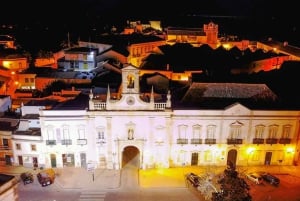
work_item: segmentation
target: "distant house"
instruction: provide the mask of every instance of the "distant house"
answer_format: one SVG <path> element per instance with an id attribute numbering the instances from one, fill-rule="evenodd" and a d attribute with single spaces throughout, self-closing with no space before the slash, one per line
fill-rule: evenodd
<path id="1" fill-rule="evenodd" d="M 10 96 L 6 95 L 0 95 L 0 114 L 2 114 L 10 109 L 11 109 L 12 105 L 12 100 Z"/>
<path id="2" fill-rule="evenodd" d="M 104 61 L 109 59 L 113 59 L 122 63 L 123 64 L 127 64 L 125 63 L 131 64 L 135 66 L 140 66 L 144 57 L 145 57 L 151 53 L 153 49 L 157 47 L 165 44 L 165 40 L 157 36 L 153 35 L 146 35 L 135 33 L 131 34 L 115 35 L 107 35 L 92 39 L 89 39 L 90 42 L 87 40 L 80 39 L 79 45 L 85 45 L 85 47 L 89 47 L 91 43 L 91 45 L 101 47 L 98 45 L 102 44 L 106 45 L 104 49 L 103 45 L 102 51 L 99 51 L 99 55 L 97 57 L 99 62 Z M 107 44 L 111 45 L 111 47 L 107 47 Z"/>
<path id="3" fill-rule="evenodd" d="M 96 61 L 96 57 L 98 54 L 98 49 L 94 48 L 86 47 L 74 47 L 65 50 L 64 57 L 58 60 L 58 70 L 67 71 L 72 71 L 87 72 L 91 71 L 95 69 L 97 65 Z"/>
<path id="4" fill-rule="evenodd" d="M 11 36 L 9 35 L 0 35 L 0 46 L 3 46 L 5 48 L 9 48 L 16 49 L 15 43 L 15 39 Z"/>
<path id="5" fill-rule="evenodd" d="M 257 48 L 262 49 L 266 51 L 272 51 L 287 55 L 289 56 L 288 60 L 300 60 L 300 48 L 298 47 L 293 46 L 289 45 L 287 41 L 283 42 L 283 43 L 281 42 L 272 40 L 272 38 L 267 39 L 269 40 L 263 41 L 258 41 L 257 44 Z"/>

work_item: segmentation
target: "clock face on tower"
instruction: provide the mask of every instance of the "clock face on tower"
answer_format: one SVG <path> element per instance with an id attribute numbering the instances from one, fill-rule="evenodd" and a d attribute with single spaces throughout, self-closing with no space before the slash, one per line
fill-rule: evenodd
<path id="1" fill-rule="evenodd" d="M 131 96 L 130 96 L 126 98 L 126 101 L 128 105 L 133 105 L 135 102 L 135 98 Z"/>

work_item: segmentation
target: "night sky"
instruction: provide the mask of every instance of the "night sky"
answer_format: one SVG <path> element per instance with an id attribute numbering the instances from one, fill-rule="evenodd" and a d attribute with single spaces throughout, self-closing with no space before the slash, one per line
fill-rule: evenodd
<path id="1" fill-rule="evenodd" d="M 300 24 L 298 7 L 296 1 L 254 0 L 195 0 L 173 1 L 151 0 L 153 1 L 119 0 L 71 0 L 67 1 L 61 0 L 43 1 L 29 0 L 23 1 L 11 0 L 1 1 L 0 18 L 0 24 L 16 24 L 20 27 L 24 27 L 37 30 L 40 37 L 44 32 L 53 37 L 60 34 L 65 38 L 67 31 L 74 35 L 77 31 L 77 37 L 82 34 L 87 33 L 91 30 L 104 31 L 113 25 L 118 26 L 125 26 L 127 20 L 141 20 L 145 22 L 148 20 L 160 20 L 163 26 L 187 26 L 202 27 L 205 22 L 212 21 L 219 24 L 219 31 L 227 33 L 241 35 L 250 39 L 259 39 L 255 37 L 272 37 L 278 40 L 284 40 L 293 41 L 298 47 L 297 40 L 300 47 Z M 238 16 L 238 18 L 218 17 L 207 17 L 210 16 Z M 37 37 L 32 33 L 25 33 L 33 38 Z M 41 37 L 41 42 L 45 39 Z M 201 15 L 205 17 L 200 19 Z"/>
<path id="2" fill-rule="evenodd" d="M 72 0 L 66 1 L 62 0 L 42 1 L 31 0 L 23 1 L 11 0 L 1 1 L 1 7 L 0 16 L 2 21 L 13 19 L 14 20 L 29 20 L 44 19 L 51 20 L 62 18 L 70 19 L 84 16 L 97 16 L 105 19 L 121 17 L 166 17 L 190 14 L 211 15 L 228 15 L 251 16 L 266 16 L 287 17 L 296 16 L 299 14 L 295 1 L 288 2 L 290 1 L 260 0 L 205 0 L 164 1 L 158 0 L 146 1 L 142 0 L 139 1 L 135 0 Z M 7 9 L 2 9 L 6 7 Z"/>

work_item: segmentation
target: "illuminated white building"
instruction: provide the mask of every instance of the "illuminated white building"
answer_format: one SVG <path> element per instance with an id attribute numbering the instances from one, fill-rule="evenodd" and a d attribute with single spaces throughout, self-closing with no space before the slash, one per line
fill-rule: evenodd
<path id="1" fill-rule="evenodd" d="M 91 90 L 89 96 L 83 95 L 78 99 L 61 107 L 39 110 L 42 137 L 44 146 L 42 152 L 46 167 L 62 167 L 66 166 L 85 167 L 92 164 L 99 168 L 120 169 L 126 162 L 134 157 L 138 156 L 140 168 L 164 168 L 187 165 L 211 166 L 225 165 L 230 161 L 237 165 L 291 165 L 297 161 L 298 154 L 297 147 L 297 136 L 299 132 L 299 123 L 300 115 L 299 110 L 251 109 L 240 103 L 236 102 L 225 107 L 220 107 L 201 109 L 192 106 L 194 99 L 190 99 L 191 103 L 186 108 L 173 106 L 171 93 L 160 96 L 152 91 L 148 96 L 140 93 L 139 80 L 139 69 L 130 65 L 122 69 L 122 83 L 120 92 L 113 96 L 108 87 L 106 99 L 102 99 Z M 258 101 L 259 96 L 274 98 L 272 92 L 264 85 L 238 84 L 210 84 L 196 83 L 191 85 L 189 90 L 183 98 L 187 100 L 190 95 L 205 97 L 209 90 L 219 91 L 220 85 L 227 90 L 223 96 L 231 96 L 243 87 L 241 97 L 255 96 Z M 196 91 L 203 86 L 207 91 Z M 262 90 L 267 93 L 261 94 Z"/>

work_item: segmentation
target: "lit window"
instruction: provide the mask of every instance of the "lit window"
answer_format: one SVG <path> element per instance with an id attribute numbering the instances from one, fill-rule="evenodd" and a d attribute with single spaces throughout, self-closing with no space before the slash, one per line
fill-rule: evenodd
<path id="1" fill-rule="evenodd" d="M 6 138 L 2 139 L 2 142 L 3 146 L 8 148 L 9 144 L 8 139 L 4 139 Z"/>
<path id="2" fill-rule="evenodd" d="M 99 139 L 104 140 L 105 138 L 105 127 L 99 127 L 95 130 L 97 130 L 97 139 Z"/>
<path id="3" fill-rule="evenodd" d="M 178 130 L 179 135 L 179 139 L 186 139 L 187 137 L 186 138 L 187 134 L 187 127 L 189 126 L 185 125 L 179 125 Z"/>
<path id="4" fill-rule="evenodd" d="M 47 125 L 47 134 L 48 140 L 55 140 L 54 131 L 54 130 L 53 126 L 49 125 L 48 127 Z"/>
<path id="5" fill-rule="evenodd" d="M 70 127 L 66 125 L 64 126 L 63 127 L 63 131 L 62 129 L 63 133 L 63 139 L 66 139 L 64 140 L 69 139 L 70 139 L 69 128 Z"/>
<path id="6" fill-rule="evenodd" d="M 37 149 L 36 150 L 36 145 L 35 144 L 31 144 L 31 151 L 36 151 Z"/>
<path id="7" fill-rule="evenodd" d="M 207 139 L 215 139 L 216 126 L 214 125 L 208 125 L 207 128 Z"/>
<path id="8" fill-rule="evenodd" d="M 276 138 L 278 130 L 278 125 L 270 125 L 269 128 L 269 138 Z"/>
<path id="9" fill-rule="evenodd" d="M 263 125 L 258 125 L 256 126 L 255 127 L 255 138 L 263 139 L 264 137 L 263 138 L 264 134 L 265 126 Z"/>
<path id="10" fill-rule="evenodd" d="M 230 126 L 230 133 L 229 138 L 234 139 L 239 139 L 241 134 L 241 131 L 243 124 L 237 121 L 233 123 Z"/>
<path id="11" fill-rule="evenodd" d="M 290 138 L 291 131 L 291 127 L 293 126 L 290 125 L 284 125 L 283 128 L 282 134 L 282 138 Z"/>
<path id="12" fill-rule="evenodd" d="M 21 144 L 17 143 L 16 145 L 16 149 L 19 150 L 21 150 Z"/>
<path id="13" fill-rule="evenodd" d="M 78 135 L 79 138 L 77 139 L 85 139 L 85 127 L 82 125 L 81 124 L 78 128 L 78 133 L 79 137 Z"/>
<path id="14" fill-rule="evenodd" d="M 201 132 L 202 126 L 200 125 L 193 125 L 193 138 L 196 139 L 200 139 L 201 137 Z"/>

